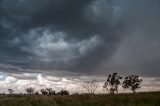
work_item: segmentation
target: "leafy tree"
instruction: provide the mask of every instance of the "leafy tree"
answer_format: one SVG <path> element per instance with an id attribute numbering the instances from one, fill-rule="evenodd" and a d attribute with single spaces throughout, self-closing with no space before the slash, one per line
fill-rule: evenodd
<path id="1" fill-rule="evenodd" d="M 8 89 L 9 94 L 13 94 L 14 92 L 14 90 L 12 89 Z"/>
<path id="2" fill-rule="evenodd" d="M 45 90 L 47 89 L 40 89 L 41 94 L 43 95 L 47 95 L 49 93 Z"/>
<path id="3" fill-rule="evenodd" d="M 117 73 L 113 73 L 112 75 L 110 74 L 107 79 L 107 80 L 103 86 L 103 88 L 107 90 L 109 92 L 107 93 L 115 94 L 115 90 L 118 94 L 118 85 L 122 84 L 121 83 L 121 81 L 122 77 L 120 75 L 119 77 Z"/>
<path id="4" fill-rule="evenodd" d="M 69 92 L 66 90 L 62 90 L 60 91 L 56 94 L 63 95 L 69 95 Z"/>
<path id="5" fill-rule="evenodd" d="M 34 88 L 30 87 L 25 90 L 27 94 L 31 95 L 34 94 Z"/>
<path id="6" fill-rule="evenodd" d="M 48 95 L 55 95 L 56 94 L 54 90 L 51 88 L 47 88 L 44 90 L 46 90 Z"/>
<path id="7" fill-rule="evenodd" d="M 89 94 L 94 94 L 98 87 L 98 85 L 96 81 L 94 80 L 90 82 L 86 82 L 82 84 L 82 87 L 87 90 Z"/>
<path id="8" fill-rule="evenodd" d="M 140 88 L 141 86 L 140 85 L 143 80 L 142 79 L 142 78 L 136 75 L 128 75 L 130 76 L 126 76 L 123 82 L 123 86 L 121 86 L 125 89 L 131 89 L 133 93 L 136 93 L 136 89 Z"/>
<path id="9" fill-rule="evenodd" d="M 39 95 L 39 91 L 37 91 L 33 93 L 36 95 Z"/>

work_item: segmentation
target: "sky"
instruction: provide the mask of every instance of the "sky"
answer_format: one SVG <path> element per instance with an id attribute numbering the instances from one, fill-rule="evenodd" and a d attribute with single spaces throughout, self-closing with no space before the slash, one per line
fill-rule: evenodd
<path id="1" fill-rule="evenodd" d="M 0 92 L 7 92 L 7 88 L 11 88 L 18 92 L 23 92 L 25 88 L 30 87 L 30 86 L 38 89 L 46 87 L 51 87 L 56 90 L 66 89 L 73 92 L 84 92 L 83 88 L 79 89 L 82 82 L 93 80 L 97 80 L 99 83 L 99 92 L 102 92 L 102 86 L 105 81 L 108 74 L 116 72 L 122 76 L 133 74 L 139 75 L 144 79 L 140 91 L 149 91 L 160 90 L 160 34 L 160 0 L 0 0 Z"/>

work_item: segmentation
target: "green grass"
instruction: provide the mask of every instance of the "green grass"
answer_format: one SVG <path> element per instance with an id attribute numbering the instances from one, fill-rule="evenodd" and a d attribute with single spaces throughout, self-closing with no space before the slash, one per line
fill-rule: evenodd
<path id="1" fill-rule="evenodd" d="M 38 95 L 40 96 L 30 95 L 0 95 L 0 106 L 160 106 L 160 92 L 154 92 L 150 93 L 140 93 L 133 95 L 135 94 L 128 94 L 110 95 L 80 95 L 62 96 L 46 96 Z"/>

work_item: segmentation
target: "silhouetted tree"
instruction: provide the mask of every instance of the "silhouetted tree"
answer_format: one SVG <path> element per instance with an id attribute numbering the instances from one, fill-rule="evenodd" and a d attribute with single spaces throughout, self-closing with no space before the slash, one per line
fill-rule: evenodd
<path id="1" fill-rule="evenodd" d="M 47 89 L 40 89 L 41 94 L 43 95 L 47 95 L 49 93 L 45 90 Z"/>
<path id="2" fill-rule="evenodd" d="M 87 90 L 89 94 L 94 94 L 98 87 L 98 85 L 96 81 L 94 80 L 90 82 L 88 82 L 82 83 L 82 87 Z"/>
<path id="3" fill-rule="evenodd" d="M 13 94 L 14 92 L 14 90 L 12 89 L 8 89 L 9 94 Z"/>
<path id="4" fill-rule="evenodd" d="M 107 80 L 103 86 L 103 88 L 107 90 L 108 92 L 109 93 L 114 94 L 116 90 L 117 94 L 118 92 L 118 85 L 122 84 L 121 83 L 121 81 L 122 77 L 120 75 L 119 77 L 117 73 L 113 73 L 112 75 L 110 74 L 107 79 Z"/>
<path id="5" fill-rule="evenodd" d="M 25 90 L 27 94 L 31 95 L 34 94 L 34 88 L 30 87 L 31 88 L 26 88 L 26 90 Z"/>
<path id="6" fill-rule="evenodd" d="M 39 95 L 39 91 L 37 91 L 33 93 L 36 95 Z"/>
<path id="7" fill-rule="evenodd" d="M 56 94 L 54 90 L 51 88 L 47 88 L 44 90 L 46 90 L 48 95 L 55 95 Z"/>
<path id="8" fill-rule="evenodd" d="M 69 92 L 66 90 L 62 90 L 57 93 L 59 95 L 69 95 Z"/>
<path id="9" fill-rule="evenodd" d="M 136 89 L 140 88 L 140 85 L 143 80 L 142 79 L 142 78 L 136 75 L 128 75 L 130 76 L 126 76 L 123 82 L 123 86 L 121 86 L 125 89 L 131 89 L 133 93 L 136 93 Z"/>

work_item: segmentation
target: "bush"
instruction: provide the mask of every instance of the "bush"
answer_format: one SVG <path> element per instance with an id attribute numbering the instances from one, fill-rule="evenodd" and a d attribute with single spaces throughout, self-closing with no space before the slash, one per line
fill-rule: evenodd
<path id="1" fill-rule="evenodd" d="M 69 92 L 66 90 L 62 90 L 57 93 L 59 95 L 69 95 Z"/>

